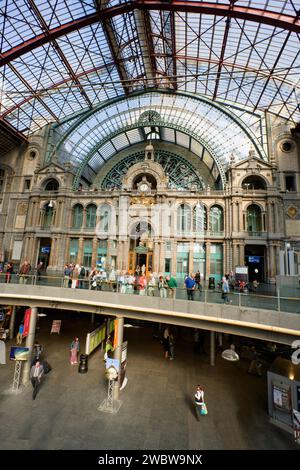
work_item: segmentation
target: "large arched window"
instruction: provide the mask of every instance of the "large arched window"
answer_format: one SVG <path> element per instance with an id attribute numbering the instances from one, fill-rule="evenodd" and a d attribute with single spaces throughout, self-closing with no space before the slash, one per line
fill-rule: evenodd
<path id="1" fill-rule="evenodd" d="M 215 205 L 217 206 L 212 206 L 210 210 L 210 216 L 209 220 L 210 224 L 210 231 L 213 232 L 222 232 L 224 229 L 223 215 L 223 211 L 222 207 Z"/>
<path id="2" fill-rule="evenodd" d="M 49 201 L 44 207 L 43 212 L 42 227 L 46 229 L 51 227 L 53 223 L 53 219 L 54 211 L 53 206 Z"/>
<path id="3" fill-rule="evenodd" d="M 93 204 L 91 204 L 86 207 L 86 228 L 92 229 L 96 227 L 96 217 L 97 207 Z"/>
<path id="4" fill-rule="evenodd" d="M 261 210 L 259 206 L 255 204 L 251 204 L 247 209 L 247 230 L 250 232 L 258 232 L 262 231 L 262 214 Z"/>
<path id="5" fill-rule="evenodd" d="M 207 230 L 207 210 L 206 208 L 203 204 L 199 203 L 193 208 L 193 232 L 199 234 Z"/>
<path id="6" fill-rule="evenodd" d="M 255 175 L 249 175 L 243 180 L 242 184 L 242 188 L 246 190 L 265 190 L 266 188 L 266 184 L 264 180 L 264 179 L 259 176 Z"/>
<path id="7" fill-rule="evenodd" d="M 177 212 L 177 228 L 180 233 L 183 233 L 191 230 L 191 208 L 186 204 L 182 204 L 178 207 Z"/>
<path id="8" fill-rule="evenodd" d="M 83 207 L 81 204 L 77 204 L 73 207 L 72 216 L 72 228 L 76 229 L 80 229 L 82 227 L 83 219 Z"/>
<path id="9" fill-rule="evenodd" d="M 100 224 L 99 228 L 101 232 L 107 232 L 109 231 L 110 217 L 110 208 L 107 204 L 103 204 L 105 205 L 100 206 L 99 213 L 100 211 Z"/>
<path id="10" fill-rule="evenodd" d="M 59 187 L 59 185 L 58 181 L 53 178 L 46 180 L 44 187 L 45 191 L 58 191 Z"/>

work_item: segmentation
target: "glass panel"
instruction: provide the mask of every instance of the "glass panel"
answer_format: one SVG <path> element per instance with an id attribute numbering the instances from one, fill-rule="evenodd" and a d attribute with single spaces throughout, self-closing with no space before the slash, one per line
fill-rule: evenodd
<path id="1" fill-rule="evenodd" d="M 210 231 L 215 232 L 222 232 L 224 228 L 223 223 L 223 210 L 221 207 L 217 206 L 213 206 L 210 210 Z"/>
<path id="2" fill-rule="evenodd" d="M 81 228 L 82 227 L 83 219 L 83 207 L 80 205 L 75 205 L 73 208 L 73 213 L 72 228 L 77 229 Z"/>
<path id="3" fill-rule="evenodd" d="M 92 240 L 90 239 L 86 239 L 88 240 L 84 240 L 84 245 L 83 262 L 83 266 L 87 267 L 91 267 L 92 259 Z"/>
<path id="4" fill-rule="evenodd" d="M 72 263 L 76 264 L 77 260 L 78 252 L 79 240 L 74 238 L 73 237 L 70 241 L 69 252 L 69 259 L 70 263 Z"/>
<path id="5" fill-rule="evenodd" d="M 97 207 L 94 205 L 88 205 L 86 209 L 86 228 L 90 228 L 92 229 L 96 227 L 96 215 Z"/>

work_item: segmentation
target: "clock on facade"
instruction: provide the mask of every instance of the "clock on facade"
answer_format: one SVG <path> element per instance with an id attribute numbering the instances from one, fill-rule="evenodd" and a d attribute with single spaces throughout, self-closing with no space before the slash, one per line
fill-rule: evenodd
<path id="1" fill-rule="evenodd" d="M 145 192 L 149 190 L 149 186 L 148 183 L 144 182 L 139 186 L 140 191 Z"/>

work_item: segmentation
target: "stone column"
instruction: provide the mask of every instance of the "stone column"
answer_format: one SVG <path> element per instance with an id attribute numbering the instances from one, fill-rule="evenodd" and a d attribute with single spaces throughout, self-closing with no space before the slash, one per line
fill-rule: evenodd
<path id="1" fill-rule="evenodd" d="M 92 247 L 92 260 L 91 262 L 92 266 L 96 266 L 97 259 L 98 241 L 97 237 L 95 237 L 93 238 Z"/>
<path id="2" fill-rule="evenodd" d="M 275 250 L 275 246 L 271 243 L 268 248 L 269 256 L 269 265 L 270 269 L 269 274 L 269 279 L 275 281 L 276 271 L 276 263 Z"/>
<path id="3" fill-rule="evenodd" d="M 36 326 L 38 311 L 37 307 L 32 307 L 31 310 L 29 329 L 29 332 L 26 341 L 25 347 L 29 348 L 29 354 L 28 359 L 25 363 L 25 365 L 23 369 L 22 381 L 23 385 L 27 385 L 30 379 L 31 358 L 32 356 L 33 347 L 35 339 L 35 334 Z"/>
<path id="4" fill-rule="evenodd" d="M 171 243 L 172 250 L 171 267 L 171 274 L 174 276 L 176 276 L 177 272 L 177 242 L 176 240 L 172 240 Z"/>
<path id="5" fill-rule="evenodd" d="M 127 240 L 125 241 L 123 241 L 123 254 L 122 258 L 123 260 L 122 267 L 123 265 L 123 270 L 127 271 L 128 269 L 128 263 L 129 249 L 128 251 L 129 244 Z"/>
<path id="6" fill-rule="evenodd" d="M 122 270 L 122 241 L 120 240 L 118 241 L 117 250 L 117 264 L 116 269 L 118 270 Z"/>
<path id="7" fill-rule="evenodd" d="M 66 237 L 65 244 L 65 260 L 64 258 L 63 264 L 68 263 L 69 263 L 70 259 L 69 261 L 69 254 L 70 238 L 68 237 Z"/>
<path id="8" fill-rule="evenodd" d="M 238 246 L 236 242 L 233 242 L 233 247 L 232 245 L 233 253 L 233 265 L 232 267 L 234 270 L 235 266 L 239 265 L 238 247 Z"/>
<path id="9" fill-rule="evenodd" d="M 157 273 L 159 272 L 159 250 L 159 243 L 158 241 L 154 241 L 153 259 L 153 271 Z"/>
<path id="10" fill-rule="evenodd" d="M 54 238 L 52 238 L 51 247 L 50 255 L 49 259 L 49 263 L 48 268 L 50 268 L 51 269 L 54 263 L 54 259 L 56 250 L 56 239 Z"/>
<path id="11" fill-rule="evenodd" d="M 239 253 L 239 260 L 240 262 L 239 261 L 240 266 L 243 266 L 245 263 L 245 246 L 242 242 L 239 246 L 240 246 Z"/>
<path id="12" fill-rule="evenodd" d="M 205 279 L 207 283 L 210 275 L 210 249 L 211 245 L 210 241 L 207 241 L 206 243 L 206 247 L 205 251 L 206 255 L 206 262 L 205 264 L 206 268 Z"/>
<path id="13" fill-rule="evenodd" d="M 273 213 L 272 215 L 273 209 L 272 204 L 273 203 L 269 202 L 267 204 L 267 222 L 268 220 L 267 227 L 267 231 L 270 233 L 274 233 L 273 224 Z"/>
<path id="14" fill-rule="evenodd" d="M 84 241 L 83 237 L 80 237 L 79 240 L 78 249 L 77 264 L 81 264 L 82 263 L 83 255 L 83 247 Z"/>
<path id="15" fill-rule="evenodd" d="M 160 272 L 164 273 L 165 267 L 165 244 L 162 240 L 160 243 L 160 251 L 159 268 L 159 272 Z"/>
<path id="16" fill-rule="evenodd" d="M 222 247 L 223 245 L 223 274 L 227 273 L 229 271 L 228 267 L 227 258 L 227 246 L 226 242 L 223 242 Z"/>

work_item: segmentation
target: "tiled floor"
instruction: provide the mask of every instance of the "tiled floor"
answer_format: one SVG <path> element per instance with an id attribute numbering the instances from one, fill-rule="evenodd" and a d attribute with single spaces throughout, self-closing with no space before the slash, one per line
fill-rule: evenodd
<path id="1" fill-rule="evenodd" d="M 75 314 L 48 312 L 48 316 L 40 319 L 38 338 L 45 349 L 47 358 L 54 369 L 45 378 L 35 402 L 31 397 L 31 384 L 18 395 L 8 394 L 13 378 L 13 362 L 0 366 L 0 413 L 1 432 L 0 449 L 160 449 L 300 449 L 293 442 L 292 436 L 269 424 L 267 413 L 266 378 L 250 376 L 246 373 L 248 363 L 243 361 L 234 364 L 223 361 L 218 354 L 215 368 L 209 365 L 209 356 L 195 354 L 192 350 L 192 331 L 183 328 L 176 344 L 176 358 L 173 362 L 164 358 L 162 347 L 158 340 L 153 338 L 153 330 L 149 328 L 125 328 L 125 337 L 128 341 L 127 387 L 121 393 L 122 407 L 117 415 L 99 412 L 97 408 L 107 394 L 107 383 L 104 377 L 103 351 L 97 350 L 89 360 L 89 370 L 87 374 L 79 374 L 76 366 L 69 365 L 68 359 L 70 341 L 75 334 L 79 336 L 83 353 L 86 332 L 92 329 L 87 316 Z M 195 387 L 200 382 L 205 388 L 208 415 L 198 422 L 194 414 L 192 399 Z M 51 321 L 62 316 L 62 333 L 58 336 L 49 334 Z M 7 349 L 15 342 L 8 342 Z"/>

